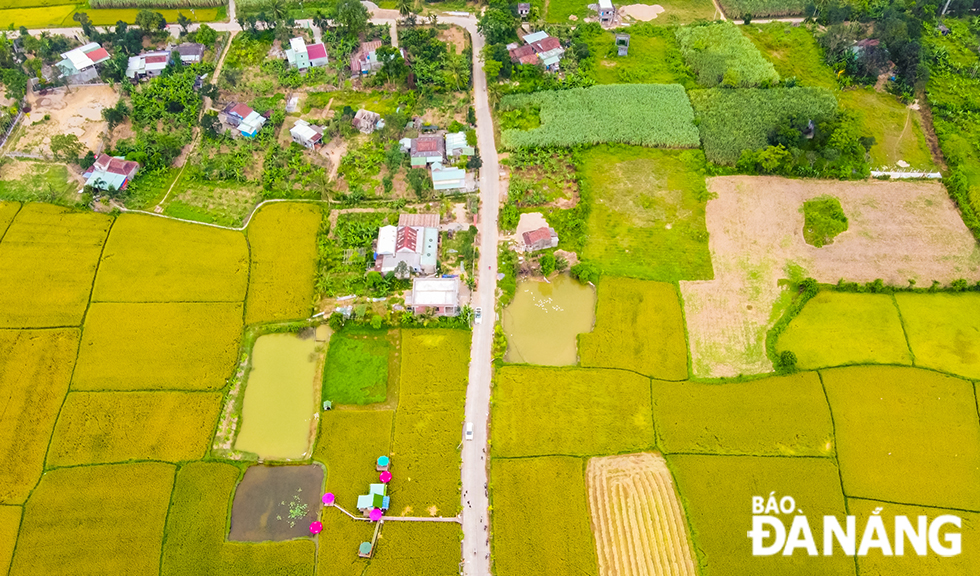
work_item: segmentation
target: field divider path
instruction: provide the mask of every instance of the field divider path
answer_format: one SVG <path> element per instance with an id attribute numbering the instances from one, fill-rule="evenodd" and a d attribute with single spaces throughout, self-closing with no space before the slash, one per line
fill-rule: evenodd
<path id="1" fill-rule="evenodd" d="M 427 522 L 456 523 L 461 523 L 461 518 L 457 516 L 455 517 L 401 517 L 392 516 L 384 517 L 381 522 L 396 521 Z M 355 521 L 372 521 L 367 517 L 354 515 L 338 504 L 334 503 L 332 507 L 336 508 Z"/>

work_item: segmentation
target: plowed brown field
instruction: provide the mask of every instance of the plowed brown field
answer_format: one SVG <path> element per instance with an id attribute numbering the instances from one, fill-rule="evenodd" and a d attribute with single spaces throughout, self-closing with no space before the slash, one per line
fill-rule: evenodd
<path id="1" fill-rule="evenodd" d="M 685 518 L 671 474 L 662 455 L 649 453 L 592 458 L 587 465 L 587 488 L 601 576 L 695 576 L 697 572 L 694 563 Z"/>

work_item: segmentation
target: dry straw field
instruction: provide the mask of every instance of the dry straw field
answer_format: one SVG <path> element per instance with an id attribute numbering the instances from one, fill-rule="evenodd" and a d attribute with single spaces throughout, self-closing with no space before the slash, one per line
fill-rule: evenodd
<path id="1" fill-rule="evenodd" d="M 601 576 L 693 576 L 697 574 L 684 513 L 672 476 L 663 457 L 658 454 L 640 453 L 626 455 L 592 458 L 587 464 L 587 488 Z"/>
<path id="2" fill-rule="evenodd" d="M 911 278 L 924 287 L 935 281 L 947 283 L 959 278 L 980 281 L 980 250 L 942 186 L 933 182 L 840 182 L 797 180 L 774 177 L 731 176 L 708 179 L 708 188 L 716 196 L 708 202 L 706 214 L 715 277 L 712 281 L 681 282 L 694 374 L 699 377 L 725 377 L 773 371 L 764 349 L 766 332 L 783 310 L 774 308 L 786 294 L 778 281 L 793 276 L 810 276 L 823 283 L 836 283 L 840 278 L 866 283 L 880 278 L 889 284 L 906 286 Z M 818 249 L 803 242 L 803 201 L 826 194 L 838 198 L 850 223 L 849 229 L 835 238 L 834 243 Z"/>

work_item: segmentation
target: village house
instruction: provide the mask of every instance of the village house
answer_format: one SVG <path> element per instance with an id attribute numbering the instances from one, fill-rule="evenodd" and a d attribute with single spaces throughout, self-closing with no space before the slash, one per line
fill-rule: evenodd
<path id="1" fill-rule="evenodd" d="M 518 3 L 517 8 L 517 12 L 519 17 L 523 19 L 528 17 L 531 7 L 530 3 Z"/>
<path id="2" fill-rule="evenodd" d="M 351 54 L 350 67 L 353 74 L 369 74 L 376 71 L 381 68 L 382 64 L 377 60 L 376 50 L 384 44 L 379 40 L 364 42 Z"/>
<path id="3" fill-rule="evenodd" d="M 250 138 L 255 136 L 264 124 L 267 119 L 256 112 L 250 107 L 241 103 L 232 102 L 219 113 L 219 120 L 236 128 L 243 135 Z"/>
<path id="4" fill-rule="evenodd" d="M 126 76 L 131 80 L 136 81 L 160 76 L 170 61 L 171 53 L 164 50 L 143 53 L 129 58 L 126 72 Z"/>
<path id="5" fill-rule="evenodd" d="M 525 45 L 519 46 L 512 44 L 508 45 L 511 61 L 516 64 L 528 64 L 535 65 L 539 63 L 550 71 L 557 71 L 564 51 L 558 39 L 550 36 L 544 30 L 523 36 Z"/>
<path id="6" fill-rule="evenodd" d="M 459 312 L 459 278 L 415 278 L 410 296 L 406 299 L 406 308 L 413 313 L 422 314 L 430 311 L 439 316 L 456 316 Z"/>
<path id="7" fill-rule="evenodd" d="M 108 52 L 97 43 L 93 42 L 61 54 L 63 60 L 59 61 L 56 66 L 63 76 L 71 77 L 75 83 L 93 80 L 98 76 L 96 66 L 110 59 Z"/>
<path id="8" fill-rule="evenodd" d="M 412 167 L 423 167 L 429 164 L 443 162 L 445 158 L 445 141 L 443 137 L 439 136 L 421 136 L 410 141 L 409 153 Z"/>
<path id="9" fill-rule="evenodd" d="M 294 142 L 303 146 L 309 149 L 313 149 L 322 144 L 323 127 L 311 126 L 307 121 L 301 120 L 297 120 L 294 125 L 290 130 L 290 134 Z"/>
<path id="10" fill-rule="evenodd" d="M 439 232 L 437 221 L 435 226 L 411 226 L 407 225 L 391 226 L 385 226 L 380 228 L 375 251 L 375 270 L 383 274 L 394 272 L 400 263 L 404 262 L 409 272 L 417 274 L 432 274 L 436 273 Z"/>
<path id="11" fill-rule="evenodd" d="M 139 170 L 140 164 L 134 161 L 127 161 L 120 157 L 113 157 L 106 154 L 100 154 L 93 165 L 83 175 L 86 179 L 86 185 L 101 190 L 115 189 L 120 190 L 126 189 L 128 184 Z"/>
<path id="12" fill-rule="evenodd" d="M 183 43 L 176 46 L 174 50 L 180 55 L 181 62 L 185 65 L 188 65 L 202 62 L 205 51 L 205 45 L 198 43 Z"/>
<path id="13" fill-rule="evenodd" d="M 384 122 L 381 118 L 380 114 L 365 109 L 361 109 L 356 112 L 352 122 L 353 126 L 361 132 L 365 134 L 371 134 L 374 130 L 384 128 Z"/>
<path id="14" fill-rule="evenodd" d="M 290 40 L 290 47 L 285 51 L 288 63 L 292 67 L 302 71 L 312 67 L 321 67 L 328 65 L 328 59 L 326 49 L 323 43 L 318 43 L 307 46 L 303 38 L 297 37 Z"/>
<path id="15" fill-rule="evenodd" d="M 445 149 L 447 157 L 454 158 L 458 158 L 461 156 L 470 156 L 474 155 L 475 151 L 473 147 L 468 145 L 465 131 L 464 132 L 448 133 L 445 136 Z"/>
<path id="16" fill-rule="evenodd" d="M 523 233 L 524 251 L 531 252 L 557 247 L 559 239 L 554 229 L 547 227 L 540 227 L 542 228 Z"/>
<path id="17" fill-rule="evenodd" d="M 452 167 L 445 167 L 440 163 L 434 163 L 431 167 L 431 177 L 434 190 L 444 192 L 457 190 L 461 191 L 467 189 L 466 177 L 467 175 L 464 169 Z"/>
<path id="18" fill-rule="evenodd" d="M 611 24 L 615 17 L 615 9 L 611 1 L 612 0 L 598 0 L 598 10 L 599 20 L 601 24 L 606 25 Z"/>

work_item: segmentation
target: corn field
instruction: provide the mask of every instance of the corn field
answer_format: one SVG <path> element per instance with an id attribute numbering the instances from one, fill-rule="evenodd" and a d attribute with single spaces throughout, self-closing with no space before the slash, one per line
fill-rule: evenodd
<path id="1" fill-rule="evenodd" d="M 588 88 L 509 95 L 502 99 L 500 107 L 505 110 L 519 109 L 540 106 L 541 127 L 531 130 L 504 130 L 502 136 L 504 145 L 509 148 L 540 146 L 566 146 L 614 142 L 655 147 L 694 148 L 699 146 L 699 139 L 690 102 L 682 86 L 678 85 L 605 85 Z"/>
<path id="2" fill-rule="evenodd" d="M 721 0 L 720 4 L 728 18 L 741 19 L 748 13 L 754 18 L 780 16 L 790 16 L 804 14 L 807 2 L 803 0 Z"/>
<path id="3" fill-rule="evenodd" d="M 676 34 L 685 61 L 695 72 L 699 84 L 708 88 L 723 85 L 729 87 L 746 88 L 779 83 L 779 76 L 770 62 L 766 61 L 750 39 L 744 36 L 732 22 L 722 22 L 707 25 L 678 28 Z"/>
<path id="4" fill-rule="evenodd" d="M 172 9 L 206 7 L 219 7 L 227 4 L 227 0 L 90 0 L 91 8 L 144 8 L 148 9 L 161 8 Z M 191 13 L 185 16 L 191 17 Z"/>

